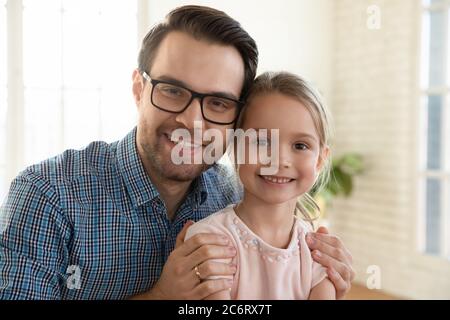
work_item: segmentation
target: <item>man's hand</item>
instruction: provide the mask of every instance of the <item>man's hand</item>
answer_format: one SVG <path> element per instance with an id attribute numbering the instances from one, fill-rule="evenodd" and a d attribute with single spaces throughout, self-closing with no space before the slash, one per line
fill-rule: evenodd
<path id="1" fill-rule="evenodd" d="M 349 251 L 344 246 L 341 240 L 335 236 L 329 234 L 328 230 L 324 227 L 321 227 L 315 232 L 308 233 L 307 237 L 306 237 L 308 245 L 312 252 L 313 259 L 322 265 L 327 268 L 327 272 L 330 279 L 334 284 L 336 291 L 336 299 L 343 299 L 350 289 L 351 287 L 351 283 L 355 276 L 355 272 L 352 267 L 352 257 Z"/>
<path id="2" fill-rule="evenodd" d="M 227 290 L 232 287 L 232 280 L 224 279 L 201 281 L 195 272 L 195 266 L 203 279 L 215 275 L 233 275 L 236 271 L 236 267 L 229 264 L 207 261 L 211 259 L 225 259 L 234 257 L 236 253 L 234 248 L 227 238 L 220 235 L 212 234 L 198 234 L 184 242 L 184 237 L 189 226 L 194 223 L 188 220 L 177 237 L 175 248 L 168 258 L 158 281 L 150 291 L 134 297 L 132 299 L 190 299 L 195 300 L 204 298 L 220 291 Z"/>

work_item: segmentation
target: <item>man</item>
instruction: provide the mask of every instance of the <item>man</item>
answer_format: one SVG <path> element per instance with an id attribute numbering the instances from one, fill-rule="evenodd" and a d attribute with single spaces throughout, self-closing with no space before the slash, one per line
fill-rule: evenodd
<path id="1" fill-rule="evenodd" d="M 234 256 L 234 250 L 226 240 L 217 235 L 203 233 L 183 242 L 188 225 L 240 200 L 240 192 L 232 172 L 219 165 L 191 164 L 174 165 L 170 154 L 179 141 L 172 141 L 172 133 L 177 129 L 194 130 L 194 122 L 201 121 L 203 130 L 212 128 L 222 131 L 232 128 L 247 92 L 256 74 L 257 48 L 253 40 L 238 23 L 222 12 L 207 7 L 185 6 L 170 12 L 165 22 L 154 27 L 144 39 L 139 57 L 139 68 L 133 72 L 133 92 L 139 115 L 138 125 L 123 140 L 110 144 L 95 142 L 80 151 L 69 150 L 58 156 L 27 168 L 12 182 L 8 197 L 2 208 L 2 222 L 0 241 L 0 299 L 202 299 L 222 290 L 226 290 L 232 285 L 224 279 L 202 282 L 203 277 L 234 274 L 234 266 L 209 261 Z M 338 239 L 322 230 L 311 237 L 310 248 L 314 250 L 317 261 L 327 267 L 340 298 L 348 291 L 354 273 L 351 267 L 351 256 Z M 209 141 L 187 141 L 184 150 L 194 153 L 204 150 Z M 214 112 L 214 106 L 227 104 L 227 114 Z"/>

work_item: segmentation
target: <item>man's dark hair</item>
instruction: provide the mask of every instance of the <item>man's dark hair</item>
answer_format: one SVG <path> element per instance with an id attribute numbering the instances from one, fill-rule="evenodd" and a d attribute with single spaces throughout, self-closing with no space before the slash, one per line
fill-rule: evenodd
<path id="1" fill-rule="evenodd" d="M 234 46 L 239 52 L 243 60 L 245 73 L 244 82 L 240 98 L 244 100 L 254 80 L 256 73 L 258 58 L 258 50 L 255 42 L 245 30 L 241 27 L 240 23 L 233 19 L 224 12 L 211 8 L 203 6 L 187 5 L 175 9 L 168 14 L 165 20 L 152 28 L 147 34 L 143 40 L 138 59 L 138 67 L 141 72 L 151 69 L 158 47 L 166 35 L 172 31 L 179 31 L 184 32 L 192 36 L 196 39 L 209 41 L 215 43 Z"/>

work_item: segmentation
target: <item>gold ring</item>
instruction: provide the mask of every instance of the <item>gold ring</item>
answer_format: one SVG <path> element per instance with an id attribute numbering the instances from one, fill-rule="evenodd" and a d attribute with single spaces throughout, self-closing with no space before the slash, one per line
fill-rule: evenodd
<path id="1" fill-rule="evenodd" d="M 196 276 L 200 279 L 198 280 L 202 280 L 200 273 L 198 269 L 198 266 L 194 266 L 196 267 L 194 268 Z"/>

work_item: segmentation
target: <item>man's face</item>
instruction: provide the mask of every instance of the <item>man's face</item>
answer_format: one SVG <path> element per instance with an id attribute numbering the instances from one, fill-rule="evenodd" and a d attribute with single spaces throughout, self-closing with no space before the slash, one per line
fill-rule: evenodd
<path id="1" fill-rule="evenodd" d="M 242 89 L 244 78 L 244 63 L 238 51 L 234 47 L 210 43 L 204 40 L 197 40 L 186 33 L 178 32 L 170 32 L 161 43 L 159 47 L 151 69 L 146 71 L 152 79 L 171 82 L 200 93 L 224 93 L 238 100 Z M 152 173 L 164 178 L 177 181 L 189 181 L 194 179 L 209 166 L 205 164 L 185 164 L 177 165 L 172 162 L 171 155 L 175 143 L 170 140 L 172 132 L 177 129 L 187 129 L 191 134 L 192 139 L 194 139 L 194 121 L 202 121 L 202 131 L 213 128 L 221 131 L 224 138 L 226 129 L 232 128 L 233 125 L 217 125 L 204 120 L 202 116 L 201 107 L 199 99 L 194 99 L 184 112 L 176 114 L 167 112 L 154 107 L 151 102 L 152 83 L 145 81 L 136 70 L 133 74 L 133 92 L 138 109 L 139 118 L 137 128 L 137 145 L 140 156 L 146 167 L 150 169 Z M 202 141 L 203 150 L 211 141 Z M 223 139 L 223 150 L 225 150 L 225 139 Z M 200 141 L 192 141 L 193 144 Z"/>

